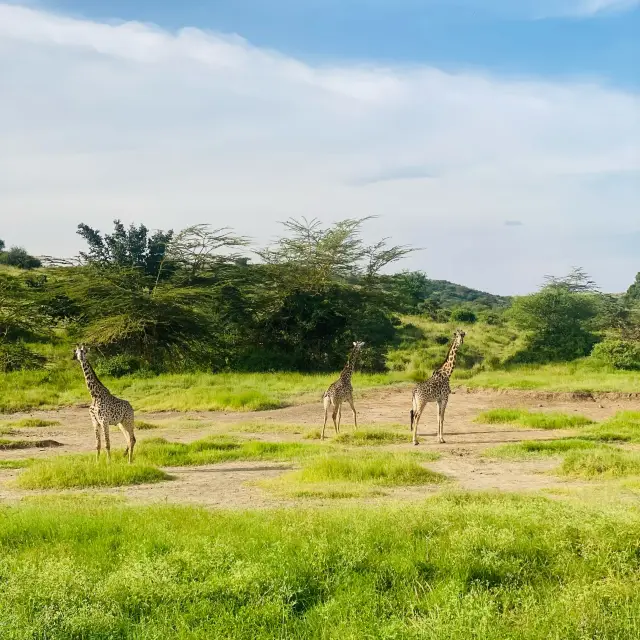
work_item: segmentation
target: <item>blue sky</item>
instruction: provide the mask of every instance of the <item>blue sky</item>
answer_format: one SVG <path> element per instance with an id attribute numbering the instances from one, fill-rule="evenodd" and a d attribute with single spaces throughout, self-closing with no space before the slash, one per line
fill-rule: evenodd
<path id="1" fill-rule="evenodd" d="M 559 77 L 597 77 L 616 84 L 640 87 L 640 10 L 624 3 L 593 15 L 580 12 L 580 6 L 588 7 L 589 3 L 554 1 L 549 2 L 457 0 L 185 0 L 179 2 L 144 0 L 55 0 L 50 5 L 69 12 L 100 19 L 113 18 L 151 22 L 170 29 L 188 26 L 240 34 L 257 46 L 270 47 L 294 56 L 316 61 L 354 59 L 412 63 L 427 62 L 450 68 L 482 68 L 502 73 L 540 75 Z"/>
<path id="2" fill-rule="evenodd" d="M 4 239 L 43 254 L 73 255 L 80 247 L 73 231 L 80 220 L 106 230 L 115 217 L 168 229 L 201 222 L 233 227 L 264 245 L 278 230 L 278 220 L 303 215 L 329 221 L 343 217 L 376 214 L 369 232 L 427 248 L 405 264 L 430 275 L 501 293 L 523 293 L 535 289 L 546 274 L 562 274 L 576 264 L 587 268 L 606 290 L 624 290 L 640 267 L 637 250 L 640 227 L 640 39 L 640 11 L 637 0 L 235 0 L 167 2 L 111 0 L 32 0 L 16 3 L 0 1 L 0 83 L 7 97 L 0 102 L 0 208 Z"/>

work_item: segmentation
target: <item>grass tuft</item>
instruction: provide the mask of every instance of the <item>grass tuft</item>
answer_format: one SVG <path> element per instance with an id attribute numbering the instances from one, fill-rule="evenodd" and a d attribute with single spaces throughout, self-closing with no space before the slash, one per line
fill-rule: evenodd
<path id="1" fill-rule="evenodd" d="M 60 425 L 60 422 L 56 420 L 48 420 L 37 418 L 24 418 L 19 420 L 10 422 L 10 426 L 17 428 L 35 428 L 55 426 Z"/>
<path id="2" fill-rule="evenodd" d="M 446 477 L 421 466 L 418 461 L 425 459 L 422 455 L 382 453 L 341 454 L 331 454 L 312 459 L 299 470 L 287 473 L 277 478 L 260 482 L 260 486 L 294 497 L 352 497 L 375 494 L 371 487 L 407 486 L 440 483 L 446 481 Z"/>
<path id="3" fill-rule="evenodd" d="M 567 455 L 559 469 L 561 474 L 568 476 L 590 479 L 605 478 L 616 478 L 640 474 L 640 453 L 607 448 L 601 448 L 590 451 L 573 451 Z"/>
<path id="4" fill-rule="evenodd" d="M 640 442 L 640 412 L 626 411 L 619 412 L 611 419 L 601 424 L 595 425 L 584 432 L 583 437 L 603 442 Z"/>
<path id="5" fill-rule="evenodd" d="M 135 423 L 135 429 L 138 430 L 154 430 L 160 428 L 160 425 L 154 423 L 143 421 L 139 421 L 138 419 Z"/>
<path id="6" fill-rule="evenodd" d="M 475 421 L 484 424 L 514 424 L 530 428 L 541 429 L 561 429 L 572 428 L 594 424 L 594 421 L 582 415 L 570 415 L 557 412 L 531 412 L 527 410 L 513 409 L 493 409 L 479 414 Z"/>
<path id="7" fill-rule="evenodd" d="M 6 460 L 0 460 L 0 469 L 22 469 L 27 467 L 34 463 L 34 459 L 8 459 Z"/>
<path id="8" fill-rule="evenodd" d="M 348 445 L 364 446 L 393 444 L 398 443 L 406 443 L 411 439 L 405 434 L 396 431 L 392 431 L 380 429 L 372 429 L 370 430 L 362 430 L 342 433 L 333 438 L 333 442 Z"/>
<path id="9" fill-rule="evenodd" d="M 560 440 L 538 441 L 524 441 L 516 443 L 503 445 L 485 450 L 482 455 L 490 458 L 507 459 L 516 459 L 534 457 L 560 455 L 575 450 L 584 450 L 597 448 L 599 445 L 595 443 L 579 439 L 558 439 Z"/>
<path id="10" fill-rule="evenodd" d="M 226 436 L 211 436 L 211 437 L 186 444 L 168 441 L 162 438 L 157 438 L 146 440 L 140 443 L 137 454 L 139 460 L 159 466 L 194 466 L 241 460 L 289 460 L 303 457 L 317 453 L 318 449 L 312 445 L 287 442 L 277 443 L 258 441 L 245 441 L 233 439 Z"/>
<path id="11" fill-rule="evenodd" d="M 101 487 L 112 487 L 153 483 L 171 479 L 170 475 L 159 469 L 137 463 L 130 465 L 124 461 L 114 459 L 108 464 L 104 458 L 97 463 L 93 456 L 60 456 L 43 461 L 38 461 L 28 465 L 26 469 L 17 479 L 17 485 L 24 489 L 59 489 Z"/>

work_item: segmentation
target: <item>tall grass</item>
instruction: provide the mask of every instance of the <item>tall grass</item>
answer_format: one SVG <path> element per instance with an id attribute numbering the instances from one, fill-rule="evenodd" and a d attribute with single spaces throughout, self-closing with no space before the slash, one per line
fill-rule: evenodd
<path id="1" fill-rule="evenodd" d="M 527 410 L 513 409 L 493 409 L 479 414 L 475 421 L 484 424 L 513 424 L 536 429 L 562 429 L 573 428 L 593 424 L 594 421 L 582 415 L 570 415 L 557 412 L 531 412 Z"/>
<path id="2" fill-rule="evenodd" d="M 313 445 L 288 442 L 278 443 L 258 441 L 247 441 L 237 440 L 224 436 L 211 436 L 211 437 L 186 444 L 168 441 L 162 438 L 147 439 L 141 442 L 136 451 L 137 459 L 146 463 L 165 467 L 178 466 L 194 466 L 241 460 L 290 460 L 316 454 L 323 449 Z"/>
<path id="3" fill-rule="evenodd" d="M 214 512 L 190 508 L 128 507 L 103 501 L 57 499 L 0 508 L 0 637 L 7 640 L 42 638 L 228 638 L 254 640 L 280 638 L 450 640 L 623 639 L 640 637 L 640 580 L 637 545 L 640 516 L 632 510 L 604 514 L 544 499 L 485 494 L 442 496 L 407 507 L 289 510 L 266 512 Z"/>
<path id="4" fill-rule="evenodd" d="M 640 453 L 636 452 L 601 448 L 590 451 L 574 451 L 566 456 L 559 470 L 564 475 L 589 479 L 622 477 L 632 475 L 640 475 Z"/>
<path id="5" fill-rule="evenodd" d="M 103 487 L 110 487 L 154 483 L 170 479 L 169 475 L 159 469 L 150 466 L 137 463 L 131 465 L 115 457 L 110 464 L 103 459 L 98 463 L 93 456 L 59 456 L 48 460 L 36 461 L 31 464 L 18 476 L 17 485 L 24 489 L 57 489 Z"/>
<path id="6" fill-rule="evenodd" d="M 640 442 L 640 412 L 628 411 L 619 412 L 606 422 L 596 425 L 586 430 L 582 435 L 583 437 L 606 442 Z"/>

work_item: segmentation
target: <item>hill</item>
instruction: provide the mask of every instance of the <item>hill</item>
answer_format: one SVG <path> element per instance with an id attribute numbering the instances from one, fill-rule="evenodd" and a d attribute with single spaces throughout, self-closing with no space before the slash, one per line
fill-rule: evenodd
<path id="1" fill-rule="evenodd" d="M 509 305 L 511 300 L 509 297 L 495 295 L 450 282 L 445 280 L 428 280 L 426 286 L 427 298 L 436 301 L 443 307 L 452 307 L 467 303 L 472 303 L 489 307 L 504 307 Z"/>

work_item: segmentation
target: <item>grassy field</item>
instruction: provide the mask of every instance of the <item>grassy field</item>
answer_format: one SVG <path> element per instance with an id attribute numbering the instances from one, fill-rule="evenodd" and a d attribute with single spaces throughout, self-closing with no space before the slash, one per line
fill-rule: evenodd
<path id="1" fill-rule="evenodd" d="M 239 373 L 217 374 L 199 374 L 161 375 L 151 378 L 141 378 L 132 376 L 115 379 L 104 378 L 104 382 L 114 394 L 128 399 L 136 409 L 146 411 L 170 411 L 207 410 L 248 411 L 272 409 L 308 400 L 318 400 L 338 374 L 318 375 L 309 375 L 294 373 L 243 374 Z M 21 372 L 0 375 L 0 412 L 8 413 L 37 408 L 50 408 L 89 402 L 90 398 L 79 368 L 75 369 Z M 394 383 L 406 378 L 399 374 L 358 374 L 354 375 L 354 385 L 362 389 Z"/>
<path id="2" fill-rule="evenodd" d="M 637 550 L 640 516 L 636 510 L 609 511 L 589 509 L 540 498 L 483 494 L 434 497 L 419 505 L 370 509 L 362 507 L 254 512 L 209 512 L 193 508 L 148 507 L 136 509 L 104 499 L 42 499 L 0 509 L 0 636 L 5 640 L 84 638 L 192 639 L 227 638 L 254 640 L 276 638 L 486 640 L 560 640 L 623 639 L 640 637 L 640 567 Z"/>
<path id="3" fill-rule="evenodd" d="M 596 443 L 580 439 L 561 439 L 545 441 L 538 440 L 532 441 L 523 441 L 516 443 L 512 443 L 490 448 L 483 452 L 484 457 L 503 459 L 514 459 L 531 458 L 543 456 L 552 456 L 564 454 L 572 451 L 592 449 L 602 446 Z"/>

